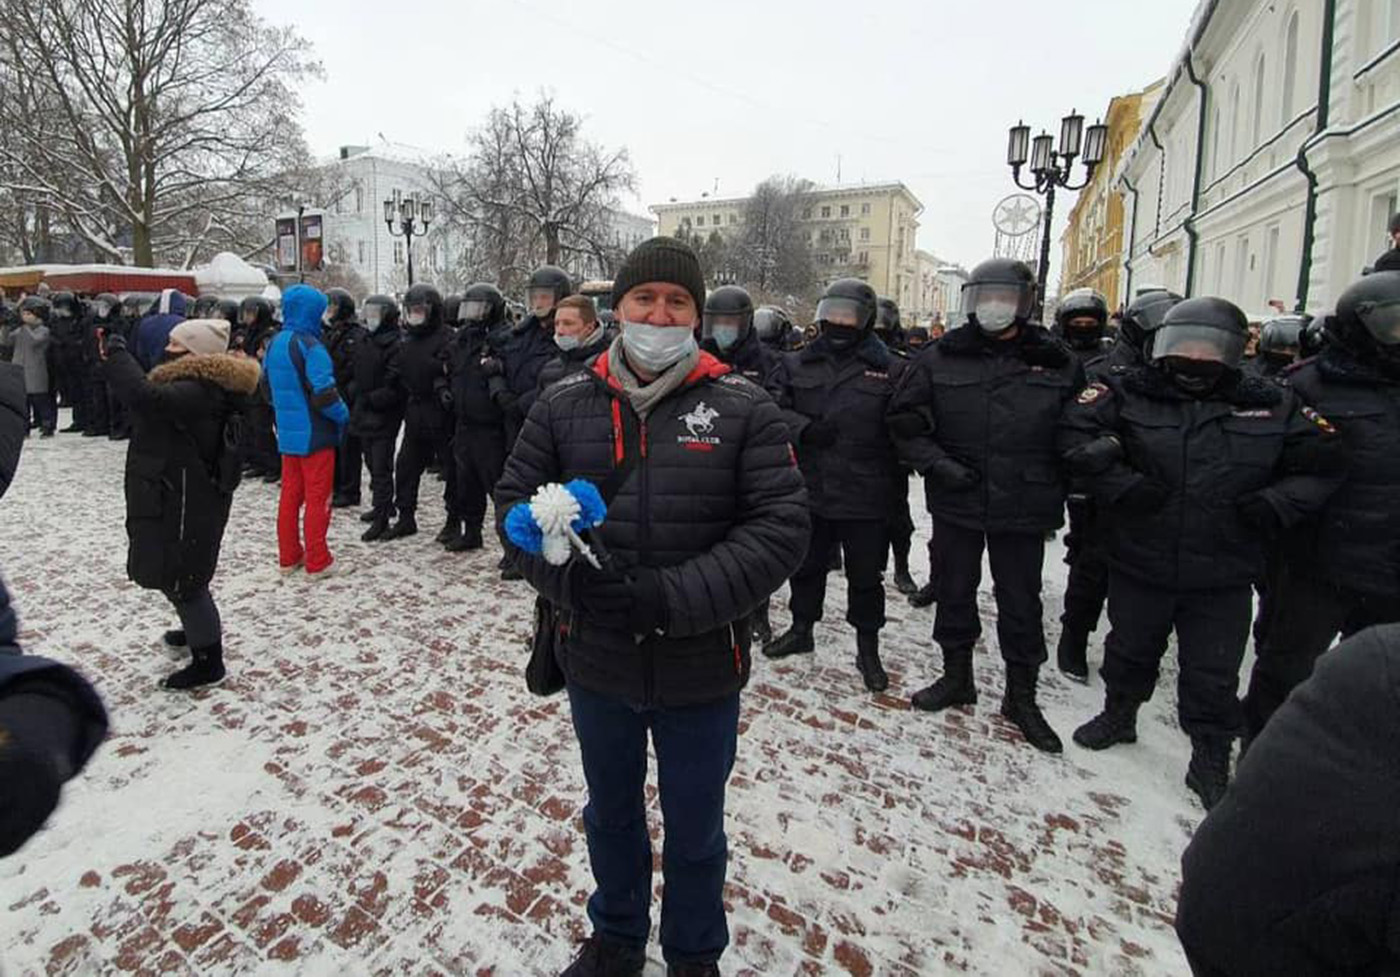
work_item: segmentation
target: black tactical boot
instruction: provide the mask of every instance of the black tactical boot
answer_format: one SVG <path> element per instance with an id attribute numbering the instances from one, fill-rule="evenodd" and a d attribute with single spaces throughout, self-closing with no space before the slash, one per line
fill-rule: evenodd
<path id="1" fill-rule="evenodd" d="M 1007 682 L 1001 709 L 1001 715 L 1016 725 L 1031 745 L 1042 752 L 1059 754 L 1063 748 L 1061 740 L 1045 719 L 1036 701 L 1038 666 L 1007 665 Z"/>
<path id="2" fill-rule="evenodd" d="M 164 632 L 162 641 L 166 647 L 171 649 L 184 648 L 188 648 L 188 642 L 185 631 L 176 629 Z"/>
<path id="3" fill-rule="evenodd" d="M 365 542 L 373 542 L 386 538 L 390 530 L 390 524 L 388 516 L 384 514 L 375 513 L 370 525 L 360 538 Z"/>
<path id="4" fill-rule="evenodd" d="M 910 700 L 914 708 L 922 711 L 935 712 L 954 706 L 975 704 L 978 698 L 972 674 L 972 648 L 960 649 L 945 649 L 943 653 L 944 665 L 944 675 L 931 685 L 915 693 Z"/>
<path id="5" fill-rule="evenodd" d="M 1137 742 L 1136 721 L 1139 704 L 1109 690 L 1104 708 L 1102 712 L 1075 730 L 1072 737 L 1075 743 L 1089 750 L 1103 750 L 1118 744 Z"/>
<path id="6" fill-rule="evenodd" d="M 1192 754 L 1185 779 L 1186 785 L 1197 794 L 1206 810 L 1211 810 L 1225 794 L 1229 783 L 1229 772 L 1233 740 L 1223 737 L 1192 736 Z"/>
<path id="7" fill-rule="evenodd" d="M 770 602 L 766 602 L 751 614 L 749 620 L 753 642 L 761 647 L 774 640 L 770 618 Z"/>
<path id="8" fill-rule="evenodd" d="M 191 663 L 184 668 L 166 677 L 162 684 L 165 689 L 180 691 L 220 683 L 225 677 L 226 673 L 224 668 L 221 643 L 216 643 L 210 647 L 191 649 Z"/>
<path id="9" fill-rule="evenodd" d="M 640 977 L 645 967 L 645 950 L 617 944 L 595 935 L 589 937 L 584 943 L 577 958 L 561 973 L 560 977 Z"/>
<path id="10" fill-rule="evenodd" d="M 364 523 L 371 523 L 376 521 L 379 517 L 379 512 L 374 509 L 369 509 L 361 514 L 359 517 L 360 521 Z"/>
<path id="11" fill-rule="evenodd" d="M 907 554 L 901 555 L 895 554 L 894 559 L 893 583 L 898 592 L 905 595 L 912 595 L 918 592 L 920 588 L 911 576 Z"/>
<path id="12" fill-rule="evenodd" d="M 435 542 L 445 545 L 460 537 L 462 533 L 462 521 L 454 517 L 449 516 L 443 527 L 435 537 Z"/>
<path id="13" fill-rule="evenodd" d="M 359 505 L 359 500 L 348 495 L 339 492 L 333 493 L 332 504 L 332 508 L 346 508 Z"/>
<path id="14" fill-rule="evenodd" d="M 475 531 L 466 531 L 444 544 L 445 550 L 456 553 L 478 550 L 484 548 L 484 542 L 481 530 Z"/>
<path id="15" fill-rule="evenodd" d="M 876 693 L 885 691 L 889 685 L 889 681 L 880 659 L 879 650 L 879 633 L 859 633 L 857 637 L 858 653 L 856 663 L 867 690 Z"/>
<path id="16" fill-rule="evenodd" d="M 771 642 L 763 646 L 762 652 L 766 658 L 779 659 L 798 654 L 812 653 L 815 649 L 813 634 L 814 623 L 794 620 L 789 630 Z"/>
<path id="17" fill-rule="evenodd" d="M 918 608 L 923 608 L 933 605 L 936 600 L 935 580 L 931 580 L 908 597 L 908 601 L 911 606 Z"/>
<path id="18" fill-rule="evenodd" d="M 418 531 L 414 513 L 410 511 L 400 513 L 398 521 L 393 524 L 383 536 L 382 539 L 389 540 L 403 538 L 415 535 Z"/>
<path id="19" fill-rule="evenodd" d="M 1087 663 L 1087 651 L 1088 635 L 1077 630 L 1065 628 L 1061 633 L 1057 648 L 1057 662 L 1059 670 L 1069 678 L 1082 684 L 1089 684 L 1089 671 Z"/>

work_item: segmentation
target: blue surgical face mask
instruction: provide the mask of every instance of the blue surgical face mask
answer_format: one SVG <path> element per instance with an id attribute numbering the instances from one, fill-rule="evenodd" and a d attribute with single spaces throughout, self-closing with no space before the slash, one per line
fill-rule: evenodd
<path id="1" fill-rule="evenodd" d="M 559 334 L 557 331 L 554 335 L 554 341 L 556 345 L 561 351 L 568 352 L 577 349 L 580 345 L 580 339 L 575 336 Z"/>
<path id="2" fill-rule="evenodd" d="M 693 328 L 684 326 L 657 326 L 645 323 L 624 322 L 622 326 L 622 340 L 629 361 L 644 370 L 656 374 L 660 374 L 693 352 L 696 346 Z"/>
<path id="3" fill-rule="evenodd" d="M 738 326 L 717 325 L 712 328 L 711 336 L 720 350 L 724 351 L 729 349 L 737 343 L 740 331 Z"/>

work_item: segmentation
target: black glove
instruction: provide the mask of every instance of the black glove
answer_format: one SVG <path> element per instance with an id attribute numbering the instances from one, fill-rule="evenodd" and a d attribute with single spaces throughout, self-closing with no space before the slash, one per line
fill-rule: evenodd
<path id="1" fill-rule="evenodd" d="M 1081 445 L 1064 454 L 1063 459 L 1066 468 L 1073 476 L 1087 477 L 1102 474 L 1123 457 L 1122 443 L 1113 435 L 1106 435 Z"/>
<path id="2" fill-rule="evenodd" d="M 615 570 L 597 570 L 584 560 L 576 560 L 570 572 L 572 608 L 600 626 L 637 635 L 649 635 L 665 627 L 667 616 L 659 573 L 651 568 L 637 567 L 625 574 Z"/>
<path id="3" fill-rule="evenodd" d="M 1236 500 L 1235 506 L 1238 516 L 1247 526 L 1264 533 L 1274 533 L 1282 527 L 1282 522 L 1275 508 L 1261 491 L 1242 496 Z"/>
<path id="4" fill-rule="evenodd" d="M 454 402 L 452 391 L 446 387 L 441 387 L 437 389 L 437 399 L 439 404 L 446 412 L 452 409 Z"/>
<path id="5" fill-rule="evenodd" d="M 838 439 L 838 428 L 834 422 L 825 420 L 812 420 L 803 430 L 800 438 L 802 446 L 820 449 L 828 448 L 835 444 Z"/>
<path id="6" fill-rule="evenodd" d="M 1115 506 L 1123 511 L 1134 514 L 1148 514 L 1159 511 L 1170 497 L 1171 489 L 1164 483 L 1148 476 L 1143 476 L 1127 490 L 1121 494 L 1115 502 Z"/>
<path id="7" fill-rule="evenodd" d="M 482 375 L 488 378 L 502 376 L 504 372 L 504 368 L 501 360 L 495 357 L 488 357 L 481 360 L 480 367 Z"/>
<path id="8" fill-rule="evenodd" d="M 40 829 L 58 805 L 63 778 L 57 758 L 73 733 L 74 718 L 63 701 L 46 695 L 20 692 L 0 699 L 0 781 L 6 788 L 0 795 L 0 858 L 12 854 Z"/>
<path id="9" fill-rule="evenodd" d="M 980 474 L 974 469 L 950 457 L 939 458 L 922 473 L 925 479 L 932 482 L 937 486 L 948 491 L 964 491 L 975 487 L 981 480 Z"/>

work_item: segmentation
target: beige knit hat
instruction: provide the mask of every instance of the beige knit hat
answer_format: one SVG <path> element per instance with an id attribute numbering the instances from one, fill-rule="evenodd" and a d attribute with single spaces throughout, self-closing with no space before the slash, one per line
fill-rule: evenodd
<path id="1" fill-rule="evenodd" d="M 187 351 L 193 354 L 214 354 L 227 352 L 230 338 L 230 325 L 227 320 L 210 318 L 187 320 L 174 327 L 169 335 L 167 350 L 173 352 Z"/>

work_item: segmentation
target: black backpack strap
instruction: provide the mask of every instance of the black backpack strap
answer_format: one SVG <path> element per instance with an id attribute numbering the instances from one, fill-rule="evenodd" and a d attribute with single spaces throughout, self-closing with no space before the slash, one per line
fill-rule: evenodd
<path id="1" fill-rule="evenodd" d="M 315 393 L 312 388 L 306 373 L 305 347 L 310 341 L 303 333 L 292 333 L 289 345 L 289 355 L 309 404 L 314 401 Z"/>

